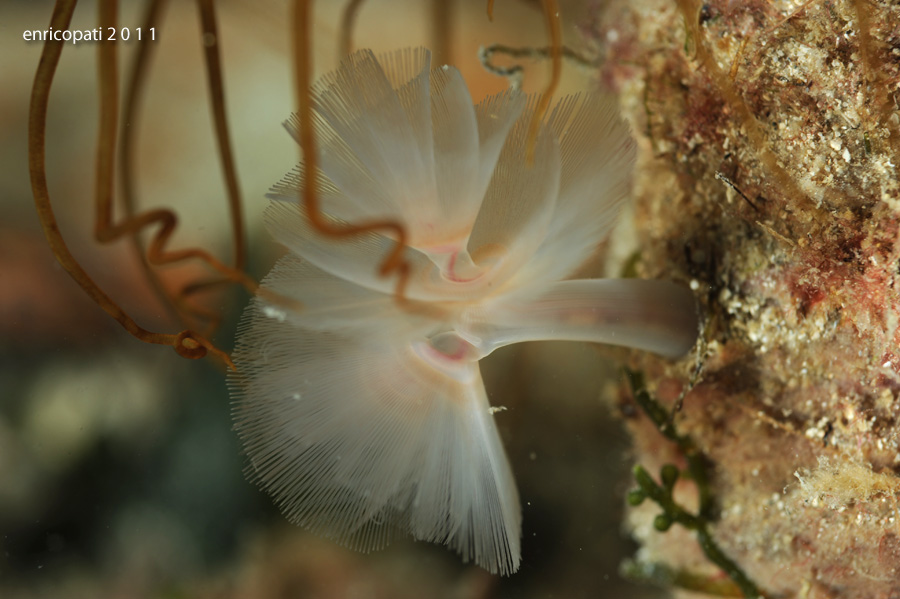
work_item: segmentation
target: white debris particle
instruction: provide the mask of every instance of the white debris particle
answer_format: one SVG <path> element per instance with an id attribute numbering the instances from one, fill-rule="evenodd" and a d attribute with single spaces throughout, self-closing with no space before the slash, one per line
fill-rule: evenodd
<path id="1" fill-rule="evenodd" d="M 505 411 L 508 409 L 504 406 L 491 406 L 488 410 L 489 414 L 493 415 L 499 412 Z"/>
<path id="2" fill-rule="evenodd" d="M 286 319 L 286 314 L 281 310 L 272 306 L 263 306 L 262 311 L 265 316 L 276 320 L 279 322 L 284 322 Z"/>

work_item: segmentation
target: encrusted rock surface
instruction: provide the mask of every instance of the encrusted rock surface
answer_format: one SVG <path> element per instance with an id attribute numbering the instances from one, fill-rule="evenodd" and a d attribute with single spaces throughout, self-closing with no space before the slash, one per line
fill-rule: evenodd
<path id="1" fill-rule="evenodd" d="M 900 347 L 900 312 L 898 218 L 900 207 L 900 4 L 861 0 L 771 1 L 618 0 L 597 9 L 598 23 L 585 26 L 586 38 L 607 56 L 600 77 L 621 94 L 623 107 L 641 144 L 635 192 L 640 276 L 680 279 L 696 290 L 706 316 L 706 351 L 700 383 L 686 396 L 676 422 L 680 430 L 691 435 L 710 461 L 711 489 L 717 500 L 716 540 L 768 597 L 900 598 L 900 453 Z M 650 523 L 658 507 L 645 504 L 631 513 L 630 524 L 643 546 L 638 559 L 716 578 L 724 575 L 709 565 L 686 531 L 655 532 Z M 647 375 L 659 400 L 673 406 L 694 363 L 690 358 L 675 366 L 642 356 L 635 362 Z M 630 417 L 638 461 L 655 473 L 664 462 L 680 462 L 677 453 L 644 418 Z M 676 489 L 676 499 L 690 506 L 693 484 L 684 480 Z"/>

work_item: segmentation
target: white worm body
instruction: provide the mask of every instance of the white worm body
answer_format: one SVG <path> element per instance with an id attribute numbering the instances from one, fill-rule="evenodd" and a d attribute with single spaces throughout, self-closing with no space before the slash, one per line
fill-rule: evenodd
<path id="1" fill-rule="evenodd" d="M 494 96 L 474 107 L 460 73 L 449 66 L 430 70 L 430 54 L 422 49 L 397 52 L 378 60 L 367 50 L 354 54 L 313 90 L 321 169 L 319 185 L 323 208 L 334 220 L 397 219 L 410 232 L 405 257 L 412 267 L 403 308 L 393 298 L 395 279 L 379 277 L 377 268 L 395 241 L 375 233 L 337 242 L 317 235 L 296 205 L 304 177 L 302 166 L 273 188 L 265 219 L 270 232 L 290 250 L 263 281 L 263 287 L 303 303 L 304 310 L 288 311 L 256 298 L 243 316 L 234 357 L 239 373 L 232 376 L 236 426 L 250 460 L 250 472 L 290 519 L 363 551 L 382 547 L 397 528 L 424 540 L 444 543 L 492 572 L 515 572 L 520 560 L 521 513 L 515 483 L 494 422 L 477 361 L 500 346 L 521 341 L 555 339 L 617 343 L 676 357 L 691 348 L 697 331 L 694 301 L 688 290 L 663 281 L 564 280 L 589 257 L 608 232 L 627 193 L 635 147 L 612 102 L 591 95 L 566 98 L 551 111 L 537 138 L 533 168 L 525 160 L 526 136 L 535 103 L 515 91 Z"/>

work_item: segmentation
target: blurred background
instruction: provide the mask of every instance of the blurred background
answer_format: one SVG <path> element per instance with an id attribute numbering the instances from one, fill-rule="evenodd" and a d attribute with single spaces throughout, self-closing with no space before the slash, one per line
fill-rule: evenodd
<path id="1" fill-rule="evenodd" d="M 657 591 L 621 580 L 617 568 L 636 549 L 620 529 L 628 471 L 627 440 L 611 398 L 617 383 L 616 354 L 579 344 L 548 343 L 516 346 L 492 356 L 482 365 L 492 403 L 509 409 L 497 416 L 518 483 L 524 512 L 523 564 L 518 574 L 503 580 L 466 564 L 440 546 L 403 540 L 374 555 L 356 554 L 286 523 L 266 496 L 243 479 L 244 459 L 231 428 L 229 399 L 221 366 L 212 360 L 186 361 L 166 347 L 144 345 L 130 337 L 85 296 L 56 262 L 39 227 L 31 195 L 26 154 L 28 99 L 42 44 L 23 40 L 23 31 L 47 29 L 53 4 L 48 0 L 0 2 L 0 598 L 329 598 L 656 597 Z M 126 126 L 138 128 L 137 181 L 141 207 L 170 207 L 181 220 L 172 248 L 202 246 L 227 261 L 232 253 L 224 188 L 212 131 L 197 11 L 193 2 L 172 2 L 156 35 L 157 46 L 141 119 Z M 229 119 L 249 228 L 249 274 L 263 276 L 280 252 L 260 227 L 265 191 L 296 163 L 299 151 L 280 125 L 293 107 L 286 2 L 229 0 L 217 3 Z M 99 245 L 93 241 L 93 163 L 97 122 L 96 45 L 66 44 L 51 97 L 47 139 L 47 171 L 51 199 L 66 242 L 96 282 L 145 328 L 169 332 L 180 330 L 154 296 L 130 244 Z M 483 0 L 457 0 L 445 6 L 450 52 L 437 59 L 460 67 L 476 100 L 505 88 L 508 81 L 486 72 L 476 59 L 479 45 L 544 46 L 547 38 L 537 2 L 497 1 L 494 23 L 487 22 Z M 355 30 L 355 45 L 382 51 L 434 42 L 432 3 L 421 0 L 369 0 L 363 3 Z M 316 26 L 312 44 L 319 74 L 336 66 L 342 1 L 315 2 Z M 225 316 L 215 342 L 230 350 L 236 319 L 249 298 L 241 289 L 208 295 L 207 305 Z M 579 48 L 577 23 L 597 17 L 597 2 L 563 2 L 566 42 Z M 206 275 L 201 265 L 188 264 L 162 270 L 164 283 L 173 288 Z M 595 86 L 590 74 L 568 65 L 561 94 Z M 139 27 L 143 2 L 129 1 L 120 8 L 120 27 Z M 526 63 L 525 89 L 540 90 L 546 80 L 546 65 Z M 96 4 L 81 2 L 72 29 L 95 28 Z M 120 66 L 127 68 L 136 44 L 122 43 Z"/>

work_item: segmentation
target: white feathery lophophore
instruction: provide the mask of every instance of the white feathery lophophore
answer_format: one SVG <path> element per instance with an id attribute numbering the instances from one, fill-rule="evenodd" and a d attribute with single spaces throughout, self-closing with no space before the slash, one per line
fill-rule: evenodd
<path id="1" fill-rule="evenodd" d="M 398 529 L 420 539 L 445 544 L 493 573 L 512 574 L 520 562 L 521 513 L 517 490 L 479 371 L 479 360 L 503 345 L 531 340 L 573 340 L 620 344 L 675 357 L 689 351 L 698 332 L 695 300 L 687 289 L 662 280 L 567 280 L 608 234 L 628 193 L 635 151 L 632 139 L 613 102 L 593 94 L 566 97 L 550 110 L 537 134 L 532 165 L 526 159 L 529 125 L 537 100 L 511 89 L 474 105 L 459 70 L 445 65 L 432 70 L 427 49 L 406 49 L 377 58 L 369 51 L 357 51 L 313 88 L 314 123 L 319 151 L 318 189 L 323 210 L 334 223 L 395 219 L 409 232 L 403 256 L 411 267 L 402 303 L 395 298 L 396 276 L 381 277 L 378 269 L 396 240 L 374 232 L 337 240 L 318 235 L 297 203 L 305 178 L 302 164 L 272 189 L 264 220 L 270 232 L 288 251 L 261 283 L 264 289 L 303 304 L 295 310 L 255 297 L 242 319 L 233 358 L 238 370 L 231 378 L 236 428 L 249 458 L 249 475 L 267 491 L 290 520 L 364 552 L 384 546 Z M 297 138 L 296 119 L 285 126 Z"/>

